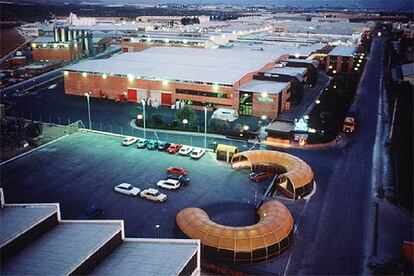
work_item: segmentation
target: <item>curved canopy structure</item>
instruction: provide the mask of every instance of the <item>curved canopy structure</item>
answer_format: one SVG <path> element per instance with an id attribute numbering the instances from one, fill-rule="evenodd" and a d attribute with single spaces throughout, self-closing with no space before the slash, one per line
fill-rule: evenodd
<path id="1" fill-rule="evenodd" d="M 177 224 L 182 232 L 189 237 L 193 239 L 201 239 L 203 253 L 205 257 L 217 258 L 223 261 L 232 262 L 252 262 L 265 261 L 273 257 L 278 256 L 288 248 L 292 242 L 293 231 L 293 219 L 288 209 L 281 203 L 275 200 L 271 200 L 263 204 L 257 211 L 259 218 L 258 223 L 250 226 L 240 227 L 232 227 L 218 224 L 210 220 L 208 214 L 200 208 L 187 208 L 182 210 L 177 214 L 176 219 Z"/>
<path id="2" fill-rule="evenodd" d="M 273 171 L 277 168 L 279 174 L 276 181 L 277 188 L 291 198 L 296 199 L 310 193 L 313 187 L 313 172 L 309 165 L 302 160 L 296 157 L 286 153 L 276 151 L 262 150 L 256 150 L 252 151 L 247 151 L 238 153 L 234 155 L 231 162 L 233 168 L 250 167 L 251 171 L 255 167 L 264 167 L 260 170 Z M 279 172 L 282 167 L 283 173 Z"/>

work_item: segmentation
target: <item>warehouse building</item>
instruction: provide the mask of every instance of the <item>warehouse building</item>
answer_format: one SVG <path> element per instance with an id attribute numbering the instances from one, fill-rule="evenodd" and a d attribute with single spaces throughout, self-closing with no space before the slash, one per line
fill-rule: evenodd
<path id="1" fill-rule="evenodd" d="M 89 60 L 67 67 L 64 74 L 65 92 L 69 94 L 83 95 L 87 92 L 93 96 L 135 102 L 139 102 L 144 99 L 153 106 L 170 106 L 179 101 L 196 109 L 201 109 L 206 105 L 210 110 L 223 107 L 231 108 L 246 116 L 265 116 L 269 118 L 275 118 L 285 107 L 290 95 L 290 82 L 265 81 L 253 80 L 254 76 L 273 68 L 277 63 L 288 58 L 285 50 L 277 52 L 241 51 L 230 49 L 200 49 L 176 47 L 153 47 L 140 52 L 130 53 L 125 53 L 103 60 Z"/>
<path id="2" fill-rule="evenodd" d="M 350 73 L 352 72 L 355 60 L 355 56 L 354 56 L 357 52 L 357 46 L 345 46 L 341 45 L 336 47 L 329 53 L 327 57 L 326 68 L 326 72 L 335 74 L 336 73 Z"/>

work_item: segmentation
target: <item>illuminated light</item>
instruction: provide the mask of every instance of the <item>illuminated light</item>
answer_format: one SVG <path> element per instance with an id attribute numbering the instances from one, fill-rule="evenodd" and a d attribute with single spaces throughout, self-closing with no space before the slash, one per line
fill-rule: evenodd
<path id="1" fill-rule="evenodd" d="M 266 98 L 268 97 L 268 93 L 264 92 L 262 94 L 261 92 L 261 97 Z"/>
<path id="2" fill-rule="evenodd" d="M 139 114 L 138 116 L 137 114 L 137 119 L 140 120 L 144 119 L 143 118 L 143 115 Z"/>
<path id="3" fill-rule="evenodd" d="M 107 74 L 104 73 L 102 76 L 103 79 L 106 79 L 107 78 Z"/>
<path id="4" fill-rule="evenodd" d="M 41 45 L 45 48 L 47 47 L 47 44 L 45 43 Z"/>
<path id="5" fill-rule="evenodd" d="M 355 67 L 354 70 L 357 71 L 358 71 L 358 67 Z"/>
<path id="6" fill-rule="evenodd" d="M 34 48 L 38 45 L 35 43 L 33 43 L 31 44 L 32 48 Z"/>
<path id="7" fill-rule="evenodd" d="M 361 53 L 362 56 L 366 55 L 364 54 L 366 53 Z"/>
<path id="8" fill-rule="evenodd" d="M 300 54 L 298 53 L 296 53 L 294 54 L 295 58 L 299 58 L 300 56 Z"/>
<path id="9" fill-rule="evenodd" d="M 335 85 L 332 87 L 335 89 L 338 87 Z"/>
<path id="10" fill-rule="evenodd" d="M 85 72 L 83 72 L 82 75 L 83 77 L 87 77 L 87 73 Z"/>
<path id="11" fill-rule="evenodd" d="M 213 90 L 217 91 L 219 88 L 218 84 L 213 84 Z"/>
<path id="12" fill-rule="evenodd" d="M 362 65 L 359 63 L 358 62 L 357 67 L 360 67 Z"/>
<path id="13" fill-rule="evenodd" d="M 183 121 L 183 124 L 188 124 L 188 120 L 187 119 L 183 119 L 182 123 Z"/>
<path id="14" fill-rule="evenodd" d="M 166 42 L 164 43 L 169 43 L 170 41 L 168 38 L 164 40 Z"/>
<path id="15" fill-rule="evenodd" d="M 132 74 L 127 74 L 127 77 L 129 81 L 133 81 L 134 79 L 134 75 Z"/>
<path id="16" fill-rule="evenodd" d="M 78 46 L 76 42 L 74 45 L 74 48 L 78 48 Z"/>
<path id="17" fill-rule="evenodd" d="M 167 80 L 162 80 L 162 84 L 165 86 L 167 86 L 169 83 L 169 81 Z"/>
<path id="18" fill-rule="evenodd" d="M 187 40 L 185 38 L 183 41 L 184 44 L 187 44 Z"/>
<path id="19" fill-rule="evenodd" d="M 320 100 L 319 99 L 315 101 L 316 104 L 320 104 Z"/>
<path id="20" fill-rule="evenodd" d="M 331 69 L 333 68 L 331 64 L 328 68 Z"/>
<path id="21" fill-rule="evenodd" d="M 58 47 L 58 44 L 53 44 L 53 47 L 56 48 Z"/>
<path id="22" fill-rule="evenodd" d="M 152 39 L 148 37 L 147 40 L 147 42 L 151 42 L 152 40 Z"/>
<path id="23" fill-rule="evenodd" d="M 336 74 L 337 71 L 335 70 L 333 70 L 333 74 Z"/>
<path id="24" fill-rule="evenodd" d="M 236 34 L 236 31 L 234 30 L 233 29 L 232 34 Z"/>
<path id="25" fill-rule="evenodd" d="M 358 62 L 358 63 L 362 63 L 362 62 L 361 58 Z"/>
<path id="26" fill-rule="evenodd" d="M 243 128 L 244 131 L 248 131 L 249 130 L 249 126 L 248 125 L 244 125 Z"/>
<path id="27" fill-rule="evenodd" d="M 266 120 L 267 118 L 267 116 L 266 115 L 262 115 L 261 118 L 262 120 Z"/>
<path id="28" fill-rule="evenodd" d="M 64 76 L 68 76 L 69 72 L 68 71 L 64 71 Z"/>
<path id="29" fill-rule="evenodd" d="M 306 114 L 303 118 L 306 120 L 309 120 L 309 116 L 307 115 Z"/>
<path id="30" fill-rule="evenodd" d="M 65 49 L 66 48 L 69 48 L 69 44 L 64 44 Z"/>
<path id="31" fill-rule="evenodd" d="M 309 133 L 316 133 L 316 129 L 310 128 L 308 130 Z"/>

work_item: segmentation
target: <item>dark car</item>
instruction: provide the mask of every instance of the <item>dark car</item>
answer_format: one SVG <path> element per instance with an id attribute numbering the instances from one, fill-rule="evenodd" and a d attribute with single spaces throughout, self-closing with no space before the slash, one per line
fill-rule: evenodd
<path id="1" fill-rule="evenodd" d="M 158 141 L 156 140 L 150 140 L 147 145 L 147 149 L 152 150 L 153 150 L 157 149 L 158 145 Z"/>
<path id="2" fill-rule="evenodd" d="M 80 218 L 81 219 L 85 220 L 98 218 L 98 217 L 102 216 L 104 212 L 102 209 L 98 208 L 94 205 L 90 206 L 91 207 L 86 208 L 84 212 Z"/>
<path id="3" fill-rule="evenodd" d="M 274 176 L 274 174 L 269 172 L 254 172 L 250 174 L 250 179 L 257 182 L 260 181 L 270 179 Z"/>
<path id="4" fill-rule="evenodd" d="M 137 145 L 137 148 L 145 148 L 147 146 L 148 142 L 148 140 L 147 139 L 139 138 L 136 145 Z"/>
<path id="5" fill-rule="evenodd" d="M 158 144 L 158 149 L 162 151 L 166 151 L 170 146 L 172 144 L 163 141 L 159 141 Z"/>
<path id="6" fill-rule="evenodd" d="M 177 174 L 168 174 L 167 177 L 169 179 L 178 180 L 181 184 L 185 185 L 189 184 L 190 180 L 190 178 L 189 177 Z"/>

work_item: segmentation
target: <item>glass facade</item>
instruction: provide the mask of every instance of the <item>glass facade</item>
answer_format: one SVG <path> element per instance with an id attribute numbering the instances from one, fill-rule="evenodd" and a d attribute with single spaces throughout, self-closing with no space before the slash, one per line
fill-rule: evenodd
<path id="1" fill-rule="evenodd" d="M 250 116 L 252 116 L 253 110 L 253 93 L 249 92 L 240 92 L 239 101 L 239 115 Z"/>

